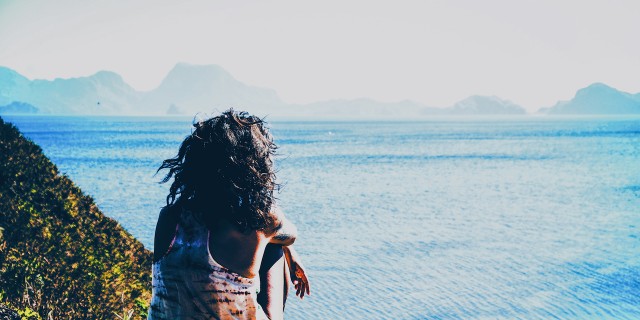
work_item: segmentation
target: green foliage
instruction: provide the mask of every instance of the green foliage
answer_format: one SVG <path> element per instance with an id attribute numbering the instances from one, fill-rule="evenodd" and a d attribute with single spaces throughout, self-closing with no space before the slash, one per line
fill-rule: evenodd
<path id="1" fill-rule="evenodd" d="M 149 305 L 149 300 L 143 300 L 138 298 L 138 299 L 135 300 L 136 310 L 137 308 L 137 313 L 142 317 L 146 319 L 148 315 Z"/>
<path id="2" fill-rule="evenodd" d="M 129 310 L 134 318 L 145 317 L 146 303 L 150 298 L 150 267 L 152 259 L 151 252 L 122 228 L 116 221 L 103 215 L 89 196 L 85 195 L 45 157 L 39 147 L 21 135 L 13 125 L 5 123 L 0 117 L 0 291 L 3 297 L 0 302 L 15 307 L 23 318 L 44 319 L 52 318 L 77 319 L 87 318 L 113 319 L 115 314 L 119 317 L 129 316 Z"/>
<path id="3" fill-rule="evenodd" d="M 23 310 L 19 310 L 18 313 L 22 319 L 27 320 L 40 320 L 42 319 L 39 314 L 30 308 L 28 307 L 27 307 Z"/>

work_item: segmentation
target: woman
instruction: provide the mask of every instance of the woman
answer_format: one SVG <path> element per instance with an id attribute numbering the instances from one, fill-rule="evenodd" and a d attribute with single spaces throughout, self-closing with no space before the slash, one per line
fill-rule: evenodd
<path id="1" fill-rule="evenodd" d="M 287 288 L 287 275 L 284 259 L 289 267 L 289 274 L 301 298 L 309 292 L 309 283 L 298 257 L 291 246 L 296 239 L 296 228 L 275 205 L 274 191 L 276 187 L 273 158 L 276 147 L 263 121 L 257 117 L 229 110 L 218 116 L 194 124 L 195 130 L 182 142 L 177 157 L 165 160 L 158 170 L 169 169 L 163 183 L 173 178 L 166 206 L 161 211 L 156 228 L 153 270 L 153 288 L 149 319 L 249 319 L 282 318 Z"/>

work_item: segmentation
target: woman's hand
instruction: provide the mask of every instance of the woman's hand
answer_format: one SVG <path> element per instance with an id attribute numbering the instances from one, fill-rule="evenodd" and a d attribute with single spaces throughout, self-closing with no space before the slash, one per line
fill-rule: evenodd
<path id="1" fill-rule="evenodd" d="M 296 295 L 302 299 L 305 295 L 305 292 L 308 296 L 310 293 L 310 285 L 303 266 L 299 257 L 297 253 L 291 245 L 287 247 L 283 247 L 285 258 L 289 267 L 290 276 L 293 283 L 296 289 Z"/>

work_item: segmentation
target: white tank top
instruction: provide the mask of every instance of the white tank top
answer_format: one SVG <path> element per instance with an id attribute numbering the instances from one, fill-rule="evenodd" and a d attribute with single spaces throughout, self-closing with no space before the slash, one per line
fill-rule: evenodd
<path id="1" fill-rule="evenodd" d="M 196 220 L 190 212 L 183 211 L 180 218 L 173 241 L 166 255 L 152 265 L 152 296 L 149 312 L 148 319 L 268 319 L 257 302 L 257 293 L 260 287 L 259 277 L 251 278 L 243 277 L 223 267 L 213 259 L 209 252 L 209 230 L 202 224 Z"/>

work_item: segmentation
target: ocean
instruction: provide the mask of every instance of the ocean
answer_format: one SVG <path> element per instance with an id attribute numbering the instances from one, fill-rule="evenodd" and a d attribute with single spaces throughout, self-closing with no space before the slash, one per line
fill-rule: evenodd
<path id="1" fill-rule="evenodd" d="M 272 121 L 270 125 L 279 148 L 276 163 L 283 188 L 278 196 L 280 205 L 300 231 L 296 246 L 310 275 L 311 295 L 301 301 L 290 293 L 285 315 L 289 319 L 477 319 L 481 318 L 532 319 L 640 319 L 640 117 L 526 117 L 506 118 L 441 118 L 407 121 Z M 162 160 L 174 156 L 182 139 L 191 132 L 192 118 L 7 116 L 24 134 L 38 144 L 58 168 L 93 198 L 105 214 L 115 219 L 152 250 L 155 221 L 170 185 L 158 183 L 163 174 L 154 175 Z"/>

